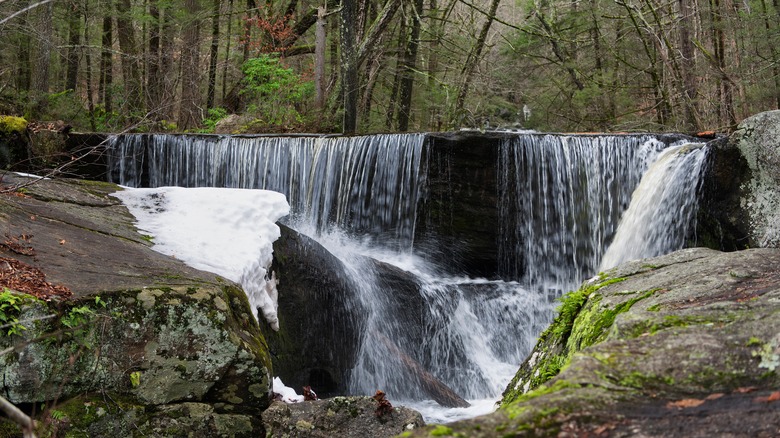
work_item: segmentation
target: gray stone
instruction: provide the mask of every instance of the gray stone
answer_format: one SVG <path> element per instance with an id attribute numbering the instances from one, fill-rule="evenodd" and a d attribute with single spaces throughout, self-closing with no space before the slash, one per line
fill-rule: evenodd
<path id="1" fill-rule="evenodd" d="M 730 138 L 730 143 L 740 150 L 746 161 L 752 175 L 746 183 L 747 194 L 741 199 L 741 206 L 748 213 L 751 239 L 755 245 L 763 247 L 780 247 L 780 110 L 761 113 L 744 120 Z"/>
<path id="2" fill-rule="evenodd" d="M 390 437 L 422 427 L 424 423 L 420 413 L 401 406 L 394 406 L 391 412 L 377 414 L 378 402 L 370 397 L 336 397 L 329 399 L 289 404 L 276 401 L 263 413 L 263 422 L 269 437 L 323 437 L 361 438 L 366 437 Z"/>

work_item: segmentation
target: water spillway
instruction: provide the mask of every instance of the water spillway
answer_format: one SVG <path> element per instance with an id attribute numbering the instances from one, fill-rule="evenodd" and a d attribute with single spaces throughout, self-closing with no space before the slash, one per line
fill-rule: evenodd
<path id="1" fill-rule="evenodd" d="M 420 183 L 423 135 L 405 134 L 347 138 L 307 136 L 289 137 L 245 137 L 198 135 L 139 134 L 114 136 L 109 143 L 109 179 L 120 184 L 133 187 L 154 187 L 169 186 L 194 187 L 261 188 L 286 194 L 295 219 L 304 218 L 320 231 L 330 227 L 339 227 L 358 234 L 374 236 L 389 236 L 409 246 L 414 233 L 414 220 Z"/>
<path id="2" fill-rule="evenodd" d="M 360 341 L 343 392 L 370 394 L 380 388 L 396 399 L 422 401 L 445 389 L 469 401 L 495 398 L 534 344 L 536 336 L 550 321 L 555 298 L 597 272 L 612 241 L 620 234 L 621 221 L 643 176 L 665 149 L 687 141 L 682 137 L 645 135 L 597 136 L 459 133 L 455 134 L 402 134 L 355 137 L 266 137 L 123 135 L 112 138 L 109 147 L 111 181 L 130 186 L 234 187 L 271 189 L 285 194 L 291 206 L 290 226 L 316 239 L 343 262 L 344 272 L 359 293 L 344 307 L 359 312 Z M 653 251 L 676 250 L 689 231 L 688 215 L 674 223 L 674 238 L 660 243 Z M 694 190 L 669 196 L 695 211 L 696 170 L 688 168 Z M 408 291 L 399 293 L 387 279 L 388 270 L 407 277 Z M 670 224 L 649 225 L 669 230 Z M 280 279 L 280 301 L 285 293 Z"/>

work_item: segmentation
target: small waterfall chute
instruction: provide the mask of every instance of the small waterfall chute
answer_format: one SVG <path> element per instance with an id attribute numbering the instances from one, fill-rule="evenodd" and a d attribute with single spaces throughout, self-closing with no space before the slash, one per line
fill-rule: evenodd
<path id="1" fill-rule="evenodd" d="M 699 143 L 689 143 L 667 148 L 651 166 L 645 174 L 634 192 L 628 209 L 623 215 L 613 241 L 609 246 L 601 262 L 599 270 L 604 271 L 626 261 L 659 256 L 683 248 L 690 229 L 694 226 L 698 207 L 697 191 L 700 177 L 707 153 L 706 145 Z"/>

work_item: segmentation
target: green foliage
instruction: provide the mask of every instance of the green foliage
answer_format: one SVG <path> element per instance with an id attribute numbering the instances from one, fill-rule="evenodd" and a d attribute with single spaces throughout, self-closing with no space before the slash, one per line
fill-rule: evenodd
<path id="1" fill-rule="evenodd" d="M 314 88 L 313 82 L 304 80 L 290 68 L 283 66 L 279 58 L 272 55 L 265 54 L 255 58 L 249 59 L 243 65 L 241 70 L 244 74 L 243 87 L 239 93 L 249 101 L 248 112 L 256 115 L 260 124 L 276 128 L 290 128 L 304 124 L 305 120 L 300 111 L 304 103 L 312 96 Z"/>
<path id="2" fill-rule="evenodd" d="M 58 410 L 54 409 L 49 412 L 50 417 L 55 420 L 61 421 L 66 419 L 67 417 L 66 413 L 65 412 Z"/>
<path id="3" fill-rule="evenodd" d="M 21 324 L 20 325 L 18 318 L 21 311 L 21 305 L 24 301 L 24 297 L 17 294 L 6 288 L 4 288 L 2 293 L 0 293 L 0 326 L 2 326 L 2 332 L 9 336 L 22 334 L 20 333 L 23 331 L 28 329 Z"/>
<path id="4" fill-rule="evenodd" d="M 27 127 L 28 122 L 25 118 L 14 116 L 4 115 L 0 117 L 0 134 L 5 134 L 20 133 L 24 131 Z"/>
<path id="5" fill-rule="evenodd" d="M 66 338 L 73 341 L 78 345 L 88 348 L 92 347 L 92 338 L 91 334 L 94 329 L 93 323 L 99 315 L 86 304 L 70 308 L 60 320 L 61 325 L 68 329 L 66 332 Z M 105 307 L 107 303 L 97 295 L 94 300 L 94 305 L 100 307 Z"/>
<path id="6" fill-rule="evenodd" d="M 215 132 L 216 126 L 219 121 L 225 118 L 228 114 L 227 110 L 220 107 L 210 108 L 208 111 L 208 117 L 203 120 L 202 122 L 205 127 L 198 132 L 202 133 L 211 133 Z"/>
<path id="7" fill-rule="evenodd" d="M 430 433 L 431 436 L 450 436 L 453 434 L 453 430 L 450 428 L 446 426 L 442 425 L 437 425 Z"/>

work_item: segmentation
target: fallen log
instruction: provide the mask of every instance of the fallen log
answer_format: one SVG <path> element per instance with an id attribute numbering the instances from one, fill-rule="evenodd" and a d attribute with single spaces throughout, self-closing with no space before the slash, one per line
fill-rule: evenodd
<path id="1" fill-rule="evenodd" d="M 371 332 L 392 355 L 396 356 L 404 367 L 412 374 L 418 378 L 421 383 L 421 387 L 425 394 L 442 406 L 462 408 L 469 407 L 469 403 L 428 371 L 424 369 L 420 363 L 401 350 L 394 342 L 385 335 L 379 332 Z"/>

